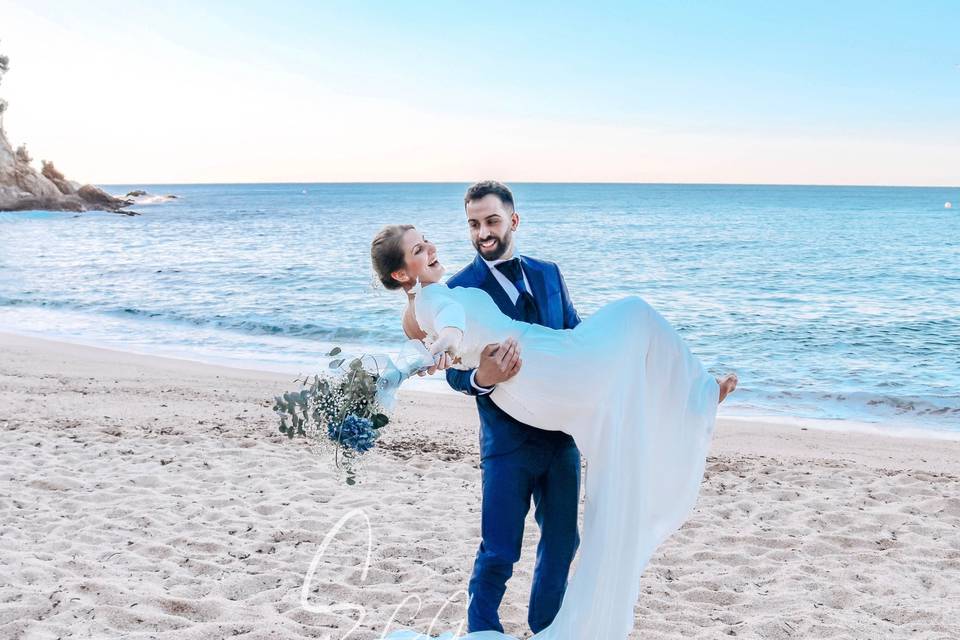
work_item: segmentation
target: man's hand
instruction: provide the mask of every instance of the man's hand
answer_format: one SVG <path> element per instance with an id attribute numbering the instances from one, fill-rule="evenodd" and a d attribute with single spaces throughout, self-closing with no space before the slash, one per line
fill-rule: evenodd
<path id="1" fill-rule="evenodd" d="M 481 387 L 488 388 L 510 379 L 518 373 L 522 365 L 522 361 L 520 357 L 520 348 L 515 339 L 509 338 L 502 343 L 487 345 L 482 351 L 479 365 L 474 376 L 475 384 Z"/>

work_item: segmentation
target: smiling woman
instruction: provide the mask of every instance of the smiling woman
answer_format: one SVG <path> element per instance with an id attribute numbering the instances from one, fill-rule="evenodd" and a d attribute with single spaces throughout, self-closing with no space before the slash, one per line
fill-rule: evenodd
<path id="1" fill-rule="evenodd" d="M 400 288 L 400 284 L 392 275 L 395 271 L 402 268 L 405 263 L 405 257 L 403 245 L 403 240 L 406 232 L 413 229 L 413 225 L 391 225 L 384 228 L 376 235 L 371 244 L 370 254 L 374 269 L 382 285 L 387 289 L 393 290 Z"/>
<path id="2" fill-rule="evenodd" d="M 390 225 L 382 229 L 371 243 L 371 262 L 379 280 L 387 290 L 403 289 L 408 294 L 408 304 L 403 317 L 403 328 L 406 335 L 412 339 L 422 340 L 427 337 L 417 321 L 414 308 L 415 293 L 423 286 L 440 281 L 446 269 L 439 261 L 435 245 L 428 241 L 413 225 Z M 445 354 L 438 359 L 438 365 L 442 368 L 450 364 Z M 435 369 L 430 369 L 429 374 L 435 373 Z"/>
<path id="3" fill-rule="evenodd" d="M 378 278 L 385 288 L 392 290 L 402 288 L 408 292 L 418 285 L 424 286 L 432 283 L 439 282 L 445 271 L 445 267 L 439 262 L 435 245 L 427 240 L 413 225 L 390 225 L 382 229 L 371 243 L 371 259 Z"/>

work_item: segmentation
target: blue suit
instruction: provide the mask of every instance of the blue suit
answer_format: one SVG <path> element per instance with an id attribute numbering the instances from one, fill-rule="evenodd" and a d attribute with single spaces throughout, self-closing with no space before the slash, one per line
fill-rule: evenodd
<path id="1" fill-rule="evenodd" d="M 569 569 L 579 543 L 577 520 L 579 502 L 580 456 L 572 438 L 563 432 L 542 430 L 518 422 L 498 408 L 489 397 L 478 393 L 471 383 L 471 371 L 447 369 L 447 381 L 454 389 L 475 396 L 480 418 L 480 441 L 482 488 L 482 511 L 481 540 L 469 586 L 468 628 L 470 632 L 486 630 L 504 631 L 497 612 L 515 563 L 520 558 L 525 520 L 532 496 L 535 506 L 535 517 L 541 531 L 528 612 L 529 627 L 536 633 L 550 624 L 558 611 L 566 588 Z M 573 329 L 581 320 L 570 300 L 565 283 L 556 264 L 521 256 L 521 263 L 539 312 L 540 324 L 557 329 Z M 475 287 L 487 291 L 504 314 L 520 320 L 520 312 L 479 254 L 473 262 L 448 280 L 448 287 Z"/>

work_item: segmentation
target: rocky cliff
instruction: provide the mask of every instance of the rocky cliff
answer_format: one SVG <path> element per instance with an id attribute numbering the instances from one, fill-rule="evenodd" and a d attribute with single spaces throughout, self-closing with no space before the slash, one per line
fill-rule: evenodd
<path id="1" fill-rule="evenodd" d="M 4 132 L 0 126 L 0 211 L 44 210 L 67 211 L 105 210 L 132 215 L 136 214 L 122 209 L 133 204 L 133 200 L 115 197 L 92 185 L 80 185 L 69 180 L 49 162 L 44 162 L 40 173 L 31 165 L 31 159 L 23 146 L 14 151 Z"/>

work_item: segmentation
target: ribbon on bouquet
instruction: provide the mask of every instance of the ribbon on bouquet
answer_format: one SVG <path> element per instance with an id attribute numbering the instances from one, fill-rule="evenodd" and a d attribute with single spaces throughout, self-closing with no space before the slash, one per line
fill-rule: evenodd
<path id="1" fill-rule="evenodd" d="M 417 373 L 426 371 L 435 364 L 437 360 L 419 340 L 410 340 L 402 345 L 396 356 L 375 355 L 371 357 L 377 362 L 379 373 L 377 384 L 376 398 L 381 407 L 388 411 L 392 411 L 395 407 L 397 390 L 403 382 Z"/>

